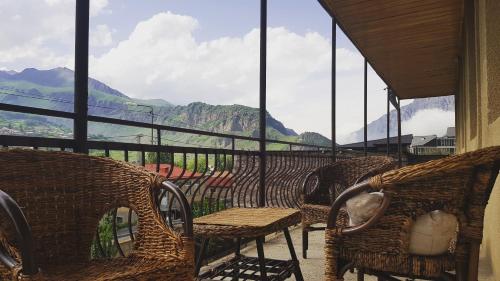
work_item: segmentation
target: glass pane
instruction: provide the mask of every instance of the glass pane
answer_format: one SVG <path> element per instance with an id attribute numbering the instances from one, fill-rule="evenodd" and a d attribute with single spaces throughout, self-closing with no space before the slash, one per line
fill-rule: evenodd
<path id="1" fill-rule="evenodd" d="M 340 29 L 337 27 L 337 113 L 336 117 L 337 121 L 337 140 L 339 144 L 345 144 L 363 141 L 363 133 L 364 115 L 363 111 L 364 81 L 364 59 L 355 47 Z"/>
<path id="2" fill-rule="evenodd" d="M 268 80 L 267 105 L 269 113 L 278 121 L 283 122 L 283 128 L 275 126 L 268 128 L 267 138 L 324 145 L 331 145 L 331 75 L 331 18 L 317 1 L 311 1 L 293 0 L 289 1 L 271 0 L 268 5 Z M 289 145 L 274 144 L 267 147 L 273 150 L 279 149 L 289 150 Z"/>
<path id="3" fill-rule="evenodd" d="M 42 137 L 52 138 L 71 139 L 73 138 L 73 124 L 72 120 L 63 118 L 50 117 L 38 115 L 4 111 L 0 111 L 0 135 L 15 136 Z"/>
<path id="4" fill-rule="evenodd" d="M 75 11 L 75 0 L 44 1 L 36 0 L 5 0 L 0 3 L 0 29 L 1 33 L 0 44 L 0 102 L 4 103 L 73 112 L 74 77 L 73 73 L 74 63 Z"/>
<path id="5" fill-rule="evenodd" d="M 383 81 L 377 74 L 369 64 L 368 66 L 368 94 L 367 107 L 368 133 L 367 140 L 373 140 L 385 138 L 387 137 L 387 121 L 386 117 L 387 109 L 387 94 L 386 85 Z M 391 105 L 391 111 L 393 108 Z"/>
<path id="6" fill-rule="evenodd" d="M 109 1 L 108 5 L 90 18 L 90 51 L 89 72 L 93 82 L 90 86 L 89 113 L 95 115 L 173 126 L 253 136 L 258 128 L 258 111 L 254 107 L 258 107 L 259 45 L 259 1 L 207 0 L 167 1 L 126 1 Z M 214 138 L 200 141 L 197 135 L 171 134 L 166 137 L 182 145 L 189 144 L 229 148 L 230 144 L 226 139 Z M 122 132 L 118 130 L 107 131 L 109 137 L 141 134 L 140 129 L 133 131 Z M 106 130 L 97 128 L 107 124 L 96 124 L 94 128 L 97 132 Z"/>
<path id="7" fill-rule="evenodd" d="M 0 103 L 10 104 L 63 111 L 73 112 L 74 89 L 73 64 L 75 28 L 75 0 L 55 1 L 23 0 L 6 0 L 0 2 L 0 78 Z M 70 119 L 56 118 L 37 115 L 0 111 L 0 135 L 59 138 L 68 139 L 73 137 L 73 123 Z"/>

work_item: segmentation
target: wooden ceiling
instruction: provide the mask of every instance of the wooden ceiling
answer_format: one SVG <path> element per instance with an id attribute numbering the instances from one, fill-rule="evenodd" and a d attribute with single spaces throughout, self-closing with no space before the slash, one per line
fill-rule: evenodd
<path id="1" fill-rule="evenodd" d="M 367 59 L 375 70 L 394 90 L 401 99 L 417 98 L 439 96 L 454 94 L 457 85 L 458 73 L 458 58 L 460 51 L 460 39 L 463 16 L 463 0 L 320 0 L 329 13 L 336 18 L 339 25 Z"/>

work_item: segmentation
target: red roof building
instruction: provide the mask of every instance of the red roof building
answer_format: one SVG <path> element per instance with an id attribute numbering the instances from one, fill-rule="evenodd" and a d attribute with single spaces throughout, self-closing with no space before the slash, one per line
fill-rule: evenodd
<path id="1" fill-rule="evenodd" d="M 197 172 L 193 173 L 192 171 L 187 170 L 183 171 L 185 170 L 181 167 L 173 166 L 170 164 L 160 164 L 159 174 L 166 177 L 168 176 L 168 179 L 173 180 L 180 180 L 195 179 L 203 176 L 202 175 L 202 174 Z M 145 167 L 148 171 L 156 172 L 157 165 L 155 164 L 146 164 Z"/>
<path id="2" fill-rule="evenodd" d="M 198 172 L 194 173 L 192 171 L 186 170 L 183 173 L 183 168 L 174 165 L 173 168 L 171 164 L 160 164 L 159 174 L 166 177 L 170 180 L 184 180 L 195 179 L 203 177 L 203 174 Z M 221 174 L 220 172 L 215 172 L 213 176 L 208 179 L 204 184 L 204 186 L 219 187 L 229 187 L 233 186 L 234 182 L 233 175 L 228 172 L 229 171 L 225 171 Z M 146 164 L 145 167 L 148 171 L 156 172 L 157 164 Z M 209 176 L 209 173 L 205 174 Z"/>

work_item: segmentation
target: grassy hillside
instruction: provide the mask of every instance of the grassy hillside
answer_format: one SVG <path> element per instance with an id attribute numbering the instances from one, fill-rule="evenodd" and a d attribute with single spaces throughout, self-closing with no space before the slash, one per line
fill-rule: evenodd
<path id="1" fill-rule="evenodd" d="M 150 109 L 144 105 L 153 106 L 155 124 L 159 124 L 246 136 L 258 137 L 259 115 L 258 109 L 240 105 L 211 105 L 199 102 L 192 103 L 184 106 L 177 106 L 163 100 L 146 100 L 134 99 L 94 79 L 89 79 L 89 114 L 94 115 L 150 123 L 151 119 Z M 0 71 L 0 102 L 5 103 L 63 111 L 72 112 L 74 106 L 73 71 L 66 68 L 56 68 L 48 70 L 27 69 L 18 73 Z M 25 114 L 17 114 L 0 111 L 0 134 L 60 137 L 72 138 L 72 121 L 60 118 L 54 118 Z M 132 142 L 151 143 L 151 130 L 132 127 L 89 123 L 89 138 L 93 139 L 126 142 Z M 266 118 L 267 124 L 267 138 L 273 139 L 324 145 L 329 145 L 328 139 L 316 133 L 306 133 L 298 136 L 292 129 L 287 128 L 268 113 Z M 227 139 L 170 132 L 166 132 L 162 137 L 162 143 L 168 143 L 179 146 L 231 147 L 231 142 Z M 237 141 L 236 145 L 238 149 L 256 149 L 258 144 L 250 141 Z M 288 149 L 287 145 L 271 144 L 268 149 Z"/>

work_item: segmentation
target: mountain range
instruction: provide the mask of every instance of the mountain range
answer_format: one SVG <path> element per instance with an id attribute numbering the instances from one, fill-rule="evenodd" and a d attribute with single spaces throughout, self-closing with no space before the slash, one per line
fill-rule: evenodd
<path id="1" fill-rule="evenodd" d="M 132 98 L 121 92 L 93 78 L 89 78 L 89 114 L 92 115 L 151 123 L 151 108 L 153 112 L 153 123 L 165 125 L 238 135 L 258 137 L 259 119 L 259 113 L 258 109 L 241 105 L 211 105 L 200 102 L 196 102 L 185 105 L 174 105 L 165 100 L 157 99 L 149 100 Z M 9 71 L 0 71 L 0 102 L 69 112 L 73 111 L 74 93 L 74 72 L 67 68 L 56 68 L 48 70 L 39 70 L 32 67 L 19 72 Z M 72 120 L 8 112 L 0 112 L 0 134 L 19 134 L 35 136 L 63 137 L 72 138 Z M 151 137 L 151 130 L 121 126 L 112 126 L 105 124 L 89 123 L 89 138 L 94 139 L 134 142 L 140 141 L 146 144 Z M 310 132 L 298 134 L 267 113 L 267 138 L 272 139 L 322 145 L 331 145 L 330 140 L 318 133 Z M 163 138 L 175 145 L 191 145 L 225 147 L 231 146 L 229 140 L 198 136 L 169 132 Z M 237 141 L 237 147 L 243 149 L 257 148 L 257 143 L 246 141 Z M 271 145 L 273 149 L 284 149 L 283 145 Z"/>
<path id="2" fill-rule="evenodd" d="M 422 126 L 437 127 L 432 130 L 436 134 L 445 133 L 447 128 L 448 127 L 434 118 L 439 118 L 439 112 L 449 113 L 453 113 L 455 109 L 455 105 L 454 96 L 444 96 L 440 97 L 415 99 L 409 105 L 401 106 L 401 118 L 403 130 L 406 129 L 410 129 L 405 125 L 424 113 L 430 115 L 424 120 L 416 120 L 422 124 Z M 369 123 L 367 127 L 368 138 L 369 140 L 386 138 L 387 130 L 387 114 L 384 115 Z M 397 135 L 397 110 L 390 110 L 390 120 L 389 124 L 391 137 Z M 364 131 L 362 127 L 349 135 L 347 138 L 350 143 L 363 141 L 364 137 Z M 408 132 L 417 135 L 423 135 L 426 130 L 413 129 Z"/>

